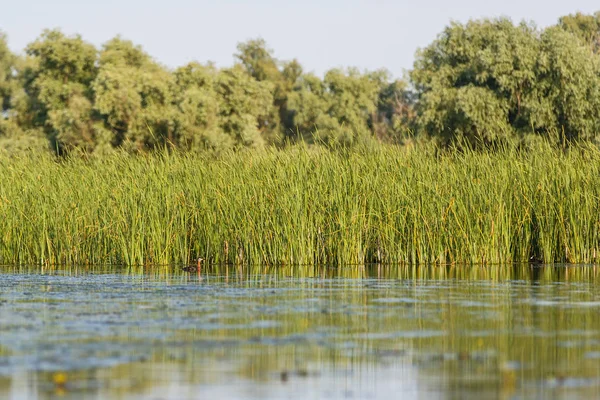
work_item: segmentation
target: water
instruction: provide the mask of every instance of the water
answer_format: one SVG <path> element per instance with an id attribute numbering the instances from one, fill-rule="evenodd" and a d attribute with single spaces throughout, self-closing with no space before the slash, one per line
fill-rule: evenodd
<path id="1" fill-rule="evenodd" d="M 523 399 L 597 398 L 600 391 L 600 297 L 596 267 L 510 267 L 386 268 L 335 270 L 300 270 L 222 271 L 200 277 L 167 269 L 122 272 L 80 269 L 52 270 L 5 268 L 0 272 L 0 399 L 83 399 L 87 398 L 142 399 L 289 399 L 490 398 Z"/>

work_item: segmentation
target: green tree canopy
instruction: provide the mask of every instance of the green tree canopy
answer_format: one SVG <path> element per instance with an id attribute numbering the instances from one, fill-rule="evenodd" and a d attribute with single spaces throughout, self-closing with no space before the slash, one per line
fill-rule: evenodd
<path id="1" fill-rule="evenodd" d="M 302 74 L 302 66 L 295 60 L 282 63 L 275 58 L 272 51 L 263 39 L 253 39 L 238 45 L 236 57 L 249 74 L 259 82 L 269 82 L 271 86 L 274 107 L 270 115 L 260 122 L 264 130 L 264 135 L 270 143 L 278 143 L 281 137 L 294 137 L 292 122 L 292 116 L 288 108 L 288 97 Z"/>
<path id="2" fill-rule="evenodd" d="M 98 75 L 92 86 L 95 93 L 95 110 L 101 115 L 104 123 L 96 127 L 99 133 L 99 145 L 104 148 L 121 147 L 131 151 L 144 151 L 174 141 L 173 132 L 174 109 L 172 105 L 173 74 L 154 61 L 138 46 L 127 40 L 116 37 L 105 44 L 100 54 Z"/>
<path id="3" fill-rule="evenodd" d="M 254 39 L 243 43 L 238 44 L 237 48 L 238 52 L 235 56 L 244 67 L 250 75 L 259 81 L 264 81 L 266 80 L 275 81 L 279 80 L 281 73 L 278 67 L 278 61 L 273 57 L 273 53 L 271 49 L 268 49 L 266 42 L 262 39 Z"/>
<path id="4" fill-rule="evenodd" d="M 372 73 L 361 73 L 356 69 L 351 68 L 346 71 L 338 69 L 334 69 L 327 72 L 323 80 L 311 74 L 304 75 L 296 89 L 289 97 L 289 107 L 294 113 L 294 126 L 304 138 L 309 138 L 314 135 L 317 140 L 325 143 L 347 145 L 370 139 L 372 135 L 373 118 L 378 109 L 380 92 L 387 82 L 383 79 L 387 76 L 384 72 Z"/>
<path id="5" fill-rule="evenodd" d="M 574 34 L 590 46 L 595 53 L 600 52 L 600 11 L 592 15 L 588 15 L 580 13 L 572 14 L 559 18 L 559 26 L 565 30 Z"/>
<path id="6" fill-rule="evenodd" d="M 455 140 L 464 140 L 476 146 L 511 140 L 528 133 L 547 134 L 562 132 L 569 139 L 589 137 L 597 121 L 592 109 L 597 108 L 596 88 L 598 84 L 597 60 L 574 35 L 557 28 L 551 28 L 541 33 L 533 26 L 523 23 L 515 26 L 508 18 L 492 20 L 471 21 L 466 24 L 453 23 L 429 46 L 418 53 L 411 76 L 418 93 L 418 123 L 422 130 L 446 143 Z"/>
<path id="7" fill-rule="evenodd" d="M 220 115 L 222 105 L 217 90 L 218 70 L 212 65 L 206 66 L 193 62 L 174 71 L 175 98 L 174 99 L 177 111 L 176 122 L 176 134 L 179 145 L 182 149 L 195 151 L 206 149 L 219 151 L 232 148 L 234 144 L 234 138 L 224 132 L 223 121 Z"/>
<path id="8" fill-rule="evenodd" d="M 29 123 L 33 128 L 38 127 L 44 129 L 54 148 L 60 151 L 75 147 L 91 150 L 95 143 L 92 112 L 93 94 L 91 83 L 97 75 L 96 58 L 97 52 L 94 46 L 82 40 L 80 36 L 68 37 L 58 30 L 47 30 L 35 41 L 27 47 L 26 52 L 30 59 L 24 66 L 21 75 L 23 86 L 27 99 L 19 104 L 17 108 L 19 113 L 30 114 Z"/>
<path id="9" fill-rule="evenodd" d="M 0 33 L 0 112 L 3 112 L 9 109 L 10 105 L 10 100 L 14 90 L 15 90 L 14 83 L 14 66 L 16 57 L 13 55 L 8 47 L 6 36 L 1 30 Z"/>
<path id="10" fill-rule="evenodd" d="M 600 57 L 595 54 L 591 54 L 587 46 L 578 40 L 576 36 L 557 27 L 550 27 L 544 31 L 541 37 L 541 50 L 536 67 L 536 84 L 532 91 L 533 95 L 537 97 L 536 107 L 530 114 L 531 125 L 540 130 L 556 136 L 557 140 L 562 143 L 566 141 L 594 139 L 600 132 Z"/>
<path id="11" fill-rule="evenodd" d="M 409 89 L 407 81 L 398 79 L 390 82 L 384 82 L 379 94 L 378 109 L 377 115 L 374 118 L 373 128 L 375 137 L 381 141 L 389 143 L 401 143 L 406 139 L 415 135 L 415 127 L 414 123 L 416 116 L 414 107 L 415 105 L 414 93 Z"/>
<path id="12" fill-rule="evenodd" d="M 182 148 L 191 150 L 208 149 L 219 151 L 239 147 L 261 147 L 268 142 L 270 131 L 269 118 L 273 118 L 274 112 L 272 92 L 272 84 L 267 81 L 259 82 L 247 73 L 243 66 L 239 65 L 229 68 L 218 70 L 213 66 L 191 63 L 175 71 L 175 94 L 174 102 L 177 111 L 176 122 L 176 135 Z"/>
<path id="13" fill-rule="evenodd" d="M 271 125 L 269 118 L 273 117 L 273 105 L 272 84 L 267 81 L 259 82 L 247 73 L 240 65 L 230 68 L 222 69 L 217 76 L 216 90 L 221 102 L 219 112 L 223 131 L 232 138 L 237 147 L 263 147 L 271 131 Z"/>
<path id="14" fill-rule="evenodd" d="M 329 70 L 323 77 L 304 72 L 298 60 L 279 61 L 262 38 L 239 43 L 233 67 L 225 68 L 193 62 L 174 70 L 162 66 L 141 48 L 130 41 L 117 37 L 105 43 L 99 51 L 79 36 L 67 36 L 58 30 L 47 30 L 26 48 L 25 56 L 15 56 L 9 51 L 4 34 L 0 32 L 0 132 L 3 148 L 9 152 L 49 146 L 61 154 L 77 149 L 98 154 L 120 148 L 137 153 L 167 146 L 192 151 L 229 149 L 281 144 L 298 140 L 335 146 L 346 146 L 374 140 L 399 144 L 416 135 L 434 138 L 442 144 L 461 143 L 484 148 L 542 136 L 563 145 L 580 140 L 600 140 L 600 16 L 600 12 L 591 15 L 578 13 L 562 17 L 555 26 L 540 30 L 530 23 L 515 24 L 508 18 L 476 20 L 451 24 L 428 46 L 419 51 L 408 81 L 395 79 L 385 70 L 365 72 L 353 68 Z"/>

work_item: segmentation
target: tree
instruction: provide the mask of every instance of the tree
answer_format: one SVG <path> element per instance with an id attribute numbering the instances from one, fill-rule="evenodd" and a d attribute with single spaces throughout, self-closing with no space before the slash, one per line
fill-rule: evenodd
<path id="1" fill-rule="evenodd" d="M 175 95 L 174 102 L 177 111 L 175 135 L 181 148 L 192 150 L 208 149 L 216 151 L 242 147 L 262 147 L 267 141 L 269 127 L 266 121 L 274 114 L 272 91 L 272 85 L 268 82 L 259 82 L 247 73 L 241 65 L 219 70 L 211 65 L 204 66 L 197 63 L 190 63 L 184 67 L 177 69 L 174 74 Z"/>
<path id="2" fill-rule="evenodd" d="M 273 57 L 271 49 L 268 49 L 265 40 L 259 38 L 238 44 L 237 48 L 238 52 L 235 56 L 244 67 L 249 74 L 259 81 L 267 81 L 265 80 L 278 81 L 281 74 L 278 67 L 278 61 Z"/>
<path id="3" fill-rule="evenodd" d="M 377 113 L 380 92 L 385 82 L 384 73 L 370 73 L 362 74 L 356 69 L 341 70 L 334 69 L 327 72 L 323 80 L 311 74 L 304 75 L 296 89 L 289 97 L 289 107 L 293 112 L 295 129 L 306 139 L 314 136 L 317 141 L 333 145 L 350 145 L 372 138 L 373 116 Z"/>
<path id="4" fill-rule="evenodd" d="M 269 117 L 273 115 L 273 106 L 272 85 L 267 81 L 260 82 L 251 77 L 240 65 L 230 68 L 222 69 L 217 76 L 215 89 L 220 101 L 219 115 L 221 119 L 221 127 L 225 133 L 232 138 L 236 147 L 262 147 L 265 143 L 265 139 L 271 131 L 271 125 L 268 121 Z"/>
<path id="5" fill-rule="evenodd" d="M 8 48 L 6 37 L 4 33 L 0 31 L 0 113 L 7 111 L 10 106 L 10 101 L 14 88 L 14 69 L 15 57 Z"/>
<path id="6" fill-rule="evenodd" d="M 76 147 L 91 151 L 95 145 L 95 133 L 93 127 L 93 93 L 91 89 L 91 83 L 97 75 L 96 58 L 96 50 L 93 45 L 83 41 L 80 36 L 67 37 L 58 30 L 47 30 L 35 41 L 27 47 L 26 52 L 30 59 L 25 63 L 20 75 L 23 82 L 24 96 L 20 100 L 17 109 L 19 113 L 29 115 L 27 128 L 42 128 L 53 146 L 59 153 Z M 26 119 L 20 116 L 21 122 Z"/>
<path id="7" fill-rule="evenodd" d="M 43 133 L 35 129 L 22 129 L 19 123 L 23 119 L 17 112 L 19 105 L 19 100 L 24 99 L 23 89 L 19 87 L 19 81 L 16 72 L 22 68 L 21 62 L 22 60 L 10 52 L 7 45 L 6 36 L 0 31 L 0 155 L 6 155 L 15 154 L 32 151 L 35 152 L 42 152 L 47 151 L 47 141 Z"/>
<path id="8" fill-rule="evenodd" d="M 283 68 L 281 74 L 282 78 L 276 85 L 274 97 L 275 101 L 275 105 L 279 110 L 279 117 L 284 137 L 290 139 L 296 139 L 296 131 L 294 128 L 294 116 L 293 112 L 289 107 L 289 96 L 300 81 L 303 74 L 303 69 L 300 63 L 296 59 L 283 63 Z"/>
<path id="9" fill-rule="evenodd" d="M 377 112 L 373 119 L 373 129 L 375 137 L 381 141 L 391 143 L 401 143 L 406 139 L 414 135 L 416 115 L 414 94 L 408 88 L 408 83 L 403 80 L 396 80 L 389 82 L 386 81 L 382 82 L 382 87 L 379 93 L 378 108 Z"/>
<path id="10" fill-rule="evenodd" d="M 528 134 L 542 135 L 562 142 L 592 138 L 599 130 L 600 94 L 598 90 L 600 73 L 598 56 L 590 52 L 586 44 L 574 34 L 560 27 L 551 27 L 542 32 L 525 23 L 515 26 L 507 18 L 495 20 L 470 21 L 465 25 L 454 23 L 443 32 L 434 43 L 418 53 L 411 76 L 419 95 L 418 120 L 420 129 L 440 139 L 445 143 L 456 140 L 465 141 L 474 146 L 486 145 L 518 139 Z"/>
<path id="11" fill-rule="evenodd" d="M 92 85 L 95 95 L 95 110 L 102 116 L 103 124 L 98 126 L 100 144 L 103 148 L 122 147 L 130 151 L 143 151 L 169 143 L 174 144 L 174 110 L 172 103 L 173 76 L 164 68 L 154 61 L 138 46 L 129 41 L 116 37 L 104 45 L 100 54 L 98 74 Z"/>
<path id="12" fill-rule="evenodd" d="M 213 65 L 206 66 L 193 62 L 185 66 L 177 69 L 174 73 L 175 96 L 174 100 L 177 110 L 175 134 L 179 145 L 181 149 L 196 151 L 206 149 L 217 151 L 225 150 L 233 147 L 234 139 L 224 131 L 220 114 L 222 103 L 216 90 L 216 86 L 219 72 Z"/>
<path id="13" fill-rule="evenodd" d="M 418 52 L 411 78 L 418 92 L 418 123 L 421 130 L 445 142 L 465 140 L 475 146 L 514 139 L 517 131 L 528 127 L 529 103 L 532 99 L 531 90 L 536 82 L 535 67 L 539 53 L 538 33 L 534 27 L 523 23 L 515 27 L 509 19 L 503 18 L 495 20 L 469 21 L 466 25 L 453 23 L 429 46 Z"/>
<path id="14" fill-rule="evenodd" d="M 600 132 L 600 56 L 590 53 L 586 44 L 581 42 L 575 35 L 558 27 L 550 27 L 544 31 L 541 37 L 541 50 L 536 67 L 536 84 L 533 88 L 532 93 L 539 101 L 535 102 L 530 114 L 530 124 L 539 131 L 546 132 L 556 135 L 558 142 L 564 144 L 571 141 L 594 139 Z"/>
<path id="15" fill-rule="evenodd" d="M 298 61 L 294 60 L 282 63 L 274 58 L 272 50 L 267 48 L 266 42 L 262 39 L 255 39 L 239 44 L 236 57 L 249 74 L 259 82 L 267 82 L 271 83 L 274 109 L 272 113 L 265 118 L 260 124 L 265 127 L 264 135 L 269 143 L 279 143 L 280 136 L 289 137 L 294 137 L 292 122 L 292 116 L 288 108 L 288 97 L 302 74 L 302 68 Z"/>
<path id="16" fill-rule="evenodd" d="M 572 14 L 559 18 L 559 25 L 560 27 L 568 32 L 572 33 L 589 45 L 593 52 L 597 53 L 600 52 L 600 11 L 592 15 L 588 15 L 580 13 Z"/>

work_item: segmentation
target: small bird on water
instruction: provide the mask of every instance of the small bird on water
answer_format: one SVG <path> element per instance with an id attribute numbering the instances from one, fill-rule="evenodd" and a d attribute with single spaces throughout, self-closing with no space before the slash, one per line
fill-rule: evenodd
<path id="1" fill-rule="evenodd" d="M 196 272 L 200 273 L 201 271 L 201 265 L 204 260 L 204 259 L 200 257 L 200 258 L 197 259 L 197 265 L 190 265 L 182 267 L 183 270 L 187 272 Z"/>

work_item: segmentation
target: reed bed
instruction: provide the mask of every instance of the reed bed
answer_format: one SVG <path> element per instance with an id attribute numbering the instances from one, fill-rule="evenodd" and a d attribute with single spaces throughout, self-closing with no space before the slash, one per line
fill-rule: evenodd
<path id="1" fill-rule="evenodd" d="M 429 147 L 402 148 L 386 146 L 337 151 L 299 146 L 283 150 L 245 151 L 220 155 L 168 153 L 138 156 L 119 154 L 100 159 L 33 157 L 0 159 L 0 264 L 119 264 L 132 265 L 189 263 L 200 255 L 212 263 L 291 265 L 321 264 L 336 265 L 359 264 L 370 262 L 413 264 L 492 264 L 536 261 L 548 263 L 596 263 L 600 250 L 600 153 L 596 147 L 577 147 L 565 152 L 543 146 L 535 151 L 458 152 L 440 153 Z"/>

